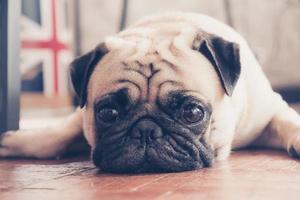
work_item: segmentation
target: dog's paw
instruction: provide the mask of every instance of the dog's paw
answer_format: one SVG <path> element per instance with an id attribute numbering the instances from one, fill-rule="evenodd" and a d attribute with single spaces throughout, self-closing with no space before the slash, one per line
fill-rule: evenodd
<path id="1" fill-rule="evenodd" d="M 12 131 L 7 131 L 9 132 L 6 132 L 0 135 L 0 157 L 9 157 L 14 155 L 14 151 L 10 144 L 10 142 L 9 142 L 11 137 L 13 133 Z"/>
<path id="2" fill-rule="evenodd" d="M 300 134 L 291 141 L 290 142 L 288 146 L 288 149 L 287 150 L 289 155 L 294 158 L 300 158 Z"/>
<path id="3" fill-rule="evenodd" d="M 218 161 L 222 161 L 227 159 L 230 155 L 231 153 L 231 145 L 224 145 L 224 146 L 219 148 L 214 151 L 216 160 Z"/>

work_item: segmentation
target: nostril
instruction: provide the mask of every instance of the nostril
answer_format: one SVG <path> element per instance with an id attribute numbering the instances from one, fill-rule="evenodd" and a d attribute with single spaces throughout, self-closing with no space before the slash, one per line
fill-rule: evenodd
<path id="1" fill-rule="evenodd" d="M 149 119 L 145 119 L 138 121 L 133 128 L 131 132 L 131 137 L 135 139 L 143 139 L 141 138 L 147 139 L 145 138 L 151 139 L 155 139 L 159 138 L 163 136 L 163 134 L 162 130 L 158 124 Z"/>

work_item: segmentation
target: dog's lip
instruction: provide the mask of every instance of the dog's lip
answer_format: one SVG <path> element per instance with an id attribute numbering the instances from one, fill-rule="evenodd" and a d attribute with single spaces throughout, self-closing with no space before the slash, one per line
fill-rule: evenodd
<path id="1" fill-rule="evenodd" d="M 111 160 L 109 155 L 101 155 L 102 159 L 97 162 L 99 168 L 104 170 L 105 171 L 109 171 L 115 173 L 137 173 L 168 172 L 187 171 L 199 168 L 206 167 L 210 166 L 213 162 L 212 157 L 209 156 L 206 151 L 201 153 L 200 151 L 200 159 L 196 160 L 191 157 L 192 158 L 187 160 L 190 161 L 194 160 L 196 164 L 185 166 L 185 161 L 182 162 L 183 167 L 182 169 L 172 165 L 172 167 L 170 168 L 161 165 L 160 162 L 156 163 L 157 159 L 159 159 L 159 158 L 149 154 L 149 149 L 154 149 L 155 151 L 155 145 L 147 144 L 143 143 L 145 144 L 139 144 L 141 145 L 136 148 L 143 148 L 142 153 L 141 151 L 142 154 L 138 156 L 139 158 L 135 166 L 124 167 L 122 170 L 122 165 L 117 166 L 115 165 L 113 160 Z M 124 162 L 123 161 L 118 159 L 118 164 L 120 160 L 122 164 Z M 202 144 L 204 145 L 202 148 L 206 145 Z"/>
<path id="2" fill-rule="evenodd" d="M 106 168 L 112 167 L 121 173 L 127 173 L 131 170 L 131 173 L 158 172 L 162 172 L 166 170 L 177 171 L 184 171 L 188 170 L 192 170 L 192 164 L 184 164 L 195 161 L 196 162 L 195 166 L 201 165 L 202 167 L 209 166 L 212 161 L 205 160 L 211 156 L 206 156 L 207 153 L 203 152 L 199 154 L 205 156 L 198 159 L 198 156 L 194 157 L 197 153 L 192 150 L 198 146 L 195 143 L 195 147 L 184 148 L 182 144 L 183 140 L 187 140 L 192 142 L 196 139 L 193 135 L 187 133 L 192 131 L 186 127 L 181 127 L 180 124 L 174 126 L 170 126 L 177 121 L 169 121 L 172 119 L 166 119 L 169 123 L 165 124 L 163 120 L 159 122 L 160 118 L 154 118 L 156 117 L 146 114 L 135 118 L 127 125 L 127 129 L 123 129 L 124 143 L 119 147 L 124 149 L 124 155 L 120 155 L 120 158 L 114 158 L 118 160 L 113 161 L 107 151 L 113 147 L 110 145 L 104 145 L 107 147 L 102 146 L 100 151 L 102 159 L 103 163 L 102 165 Z M 172 165 L 176 165 L 170 161 L 171 166 L 170 170 L 169 167 L 165 166 L 159 161 L 159 157 L 153 155 L 148 151 L 152 149 L 157 150 L 156 142 L 161 143 L 160 139 L 166 139 L 167 135 L 181 138 L 175 142 L 182 147 L 187 151 L 187 162 L 182 159 L 183 163 L 177 166 Z M 130 134 L 133 128 L 142 120 L 147 120 L 151 121 L 155 123 L 162 129 L 163 133 L 163 137 L 156 141 L 155 139 L 147 141 L 142 141 L 139 139 L 132 138 Z M 135 156 L 128 156 L 133 159 L 134 159 L 135 166 L 129 165 L 124 167 L 124 172 L 121 166 L 115 166 L 114 162 L 117 163 L 122 163 L 126 165 L 126 161 L 122 160 L 127 157 L 126 153 L 128 149 L 131 152 L 136 150 L 140 152 Z M 182 153 L 175 148 L 174 151 L 178 153 Z M 206 145 L 202 144 L 204 145 L 201 150 L 208 150 L 203 148 Z M 102 143 L 106 140 L 102 140 Z M 182 170 L 180 168 L 182 165 Z"/>

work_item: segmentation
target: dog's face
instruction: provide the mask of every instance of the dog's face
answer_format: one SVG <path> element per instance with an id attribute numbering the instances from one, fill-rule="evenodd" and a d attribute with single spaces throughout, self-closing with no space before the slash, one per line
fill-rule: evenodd
<path id="1" fill-rule="evenodd" d="M 170 52 L 174 55 L 173 59 L 168 58 L 163 52 L 154 51 L 136 57 L 136 49 L 127 48 L 109 49 L 103 44 L 87 54 L 78 58 L 72 63 L 71 74 L 72 80 L 75 90 L 79 96 L 81 105 L 85 110 L 85 135 L 92 147 L 92 154 L 95 165 L 105 171 L 135 173 L 153 171 L 157 172 L 184 171 L 210 166 L 213 160 L 214 153 L 207 141 L 210 131 L 214 106 L 225 94 L 231 95 L 240 73 L 240 67 L 237 45 L 226 41 L 218 37 L 208 35 L 201 37 L 197 36 L 184 53 L 174 43 Z"/>

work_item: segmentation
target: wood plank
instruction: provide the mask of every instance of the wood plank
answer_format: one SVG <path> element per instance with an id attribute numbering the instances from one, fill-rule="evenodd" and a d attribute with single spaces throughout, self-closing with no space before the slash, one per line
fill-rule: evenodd
<path id="1" fill-rule="evenodd" d="M 9 191 L 21 189 L 28 185 L 43 181 L 50 180 L 67 175 L 88 169 L 94 168 L 90 162 L 85 158 L 72 158 L 74 159 L 54 160 L 33 160 L 29 159 L 27 160 L 17 160 L 13 159 L 0 162 L 0 193 L 3 193 L 5 191 Z"/>
<path id="2" fill-rule="evenodd" d="M 72 98 L 70 95 L 60 96 L 46 96 L 45 94 L 41 93 L 28 93 L 24 92 L 26 93 L 22 93 L 20 100 L 21 109 L 27 108 L 25 109 L 40 108 L 50 108 L 55 109 L 59 108 L 68 107 L 72 106 Z"/>
<path id="3" fill-rule="evenodd" d="M 16 199 L 29 200 L 41 198 L 44 200 L 57 199 L 113 199 L 223 199 L 281 199 L 285 198 L 292 199 L 298 199 L 300 192 L 300 165 L 299 160 L 293 160 L 284 152 L 268 150 L 250 150 L 244 151 L 234 152 L 228 161 L 218 162 L 211 168 L 179 173 L 145 174 L 136 175 L 108 174 L 96 170 L 91 163 L 85 160 L 37 161 L 13 160 L 0 162 L 1 191 L 0 196 L 1 200 Z"/>

